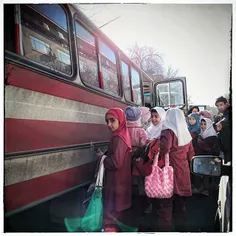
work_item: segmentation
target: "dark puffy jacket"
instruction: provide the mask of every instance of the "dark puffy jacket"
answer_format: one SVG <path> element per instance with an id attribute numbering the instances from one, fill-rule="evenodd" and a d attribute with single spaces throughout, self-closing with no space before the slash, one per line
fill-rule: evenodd
<path id="1" fill-rule="evenodd" d="M 211 136 L 204 139 L 199 135 L 199 136 L 196 143 L 196 154 L 199 155 L 219 155 L 220 151 L 219 147 L 218 142 L 217 136 Z"/>
<path id="2" fill-rule="evenodd" d="M 219 139 L 219 143 L 221 150 L 224 154 L 224 159 L 225 163 L 232 161 L 232 108 L 231 106 L 224 112 L 224 116 L 225 120 L 223 121 L 222 122 L 222 129 L 219 133 L 218 137 Z"/>

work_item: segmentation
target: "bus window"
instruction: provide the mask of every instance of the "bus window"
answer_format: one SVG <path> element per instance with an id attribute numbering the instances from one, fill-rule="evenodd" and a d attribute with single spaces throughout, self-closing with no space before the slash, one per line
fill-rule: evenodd
<path id="1" fill-rule="evenodd" d="M 171 93 L 173 98 L 170 102 L 171 106 L 172 105 L 182 106 L 184 103 L 184 96 L 182 82 L 178 81 L 176 81 L 171 83 L 170 84 L 170 93 Z"/>
<path id="2" fill-rule="evenodd" d="M 96 87 L 99 87 L 98 68 L 97 57 L 95 43 L 95 37 L 92 35 L 83 27 L 77 22 L 75 23 L 76 27 L 76 38 L 77 46 L 79 57 L 79 66 L 81 79 L 85 82 Z"/>
<path id="3" fill-rule="evenodd" d="M 141 105 L 142 104 L 141 91 L 140 82 L 140 78 L 139 74 L 136 70 L 131 67 L 131 80 L 134 96 L 134 101 L 137 105 Z"/>
<path id="4" fill-rule="evenodd" d="M 123 86 L 125 98 L 128 101 L 132 101 L 131 92 L 130 80 L 129 75 L 129 68 L 127 64 L 122 61 L 121 60 L 122 76 Z"/>
<path id="5" fill-rule="evenodd" d="M 162 83 L 157 85 L 157 93 L 160 101 L 159 102 L 159 106 L 161 106 L 165 108 L 170 108 L 168 107 L 175 106 L 181 108 L 184 104 L 184 100 L 183 85 L 181 81 L 170 81 L 172 82 Z"/>
<path id="6" fill-rule="evenodd" d="M 16 38 L 15 23 L 14 19 L 15 5 L 13 4 L 4 4 L 4 47 L 5 49 L 15 53 L 16 51 L 16 44 L 15 40 Z"/>
<path id="7" fill-rule="evenodd" d="M 72 73 L 71 56 L 70 52 L 68 32 L 67 21 L 67 17 L 65 12 L 62 7 L 56 4 L 37 4 L 25 5 L 21 4 L 20 7 L 21 14 L 20 15 L 21 20 L 22 38 L 23 52 L 24 56 L 49 68 L 52 70 L 62 72 L 68 75 Z"/>
<path id="8" fill-rule="evenodd" d="M 164 106 L 162 107 L 169 106 L 170 102 L 169 101 L 169 85 L 168 83 L 164 83 L 162 84 L 158 84 L 157 87 L 157 92 L 160 102 L 161 103 L 157 105 L 162 106 Z"/>
<path id="9" fill-rule="evenodd" d="M 100 58 L 102 77 L 104 88 L 105 91 L 112 94 L 117 95 L 119 95 L 119 87 L 117 70 L 116 57 L 114 52 L 107 46 L 101 41 L 99 39 L 99 48 Z"/>

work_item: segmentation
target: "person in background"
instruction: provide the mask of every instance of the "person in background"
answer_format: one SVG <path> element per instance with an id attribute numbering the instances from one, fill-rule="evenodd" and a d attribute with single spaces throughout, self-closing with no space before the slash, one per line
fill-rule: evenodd
<path id="1" fill-rule="evenodd" d="M 223 114 L 224 118 L 226 118 L 226 120 L 229 120 L 229 116 L 231 111 L 231 107 L 232 108 L 228 102 L 228 101 L 225 97 L 221 96 L 222 97 L 217 98 L 215 104 L 219 112 Z"/>
<path id="2" fill-rule="evenodd" d="M 231 165 L 232 165 L 232 108 L 229 103 L 227 99 L 225 97 L 221 96 L 221 97 L 217 98 L 215 104 L 218 109 L 219 112 L 222 113 L 225 120 L 221 122 L 217 125 L 217 129 L 219 132 L 218 139 L 220 146 L 222 153 L 223 151 L 224 157 L 224 164 Z M 230 231 L 232 230 L 232 171 L 229 176 L 229 180 L 227 184 L 226 199 L 226 215 L 227 219 L 230 223 Z"/>
<path id="3" fill-rule="evenodd" d="M 144 128 L 141 127 L 141 116 L 142 114 L 140 109 L 136 107 L 128 106 L 127 108 L 126 106 L 125 112 L 127 123 L 127 127 L 130 135 L 132 146 L 132 150 L 134 151 L 139 147 L 141 147 L 145 145 L 147 141 L 147 135 L 144 129 Z"/>
<path id="4" fill-rule="evenodd" d="M 166 232 L 171 231 L 172 225 L 172 215 L 175 223 L 175 230 L 178 232 L 187 232 L 187 220 L 186 203 L 187 197 L 192 195 L 190 176 L 190 172 L 189 163 L 194 155 L 194 150 L 191 141 L 192 139 L 187 126 L 183 112 L 177 108 L 171 108 L 166 112 L 166 116 L 161 134 L 160 141 L 160 156 L 158 161 L 158 165 L 161 169 L 165 164 L 165 155 L 169 153 L 169 158 L 170 164 L 174 170 L 174 194 L 171 198 L 167 199 L 153 199 L 153 220 L 155 221 L 156 231 Z"/>
<path id="5" fill-rule="evenodd" d="M 150 127 L 146 130 L 148 139 L 148 142 L 152 142 L 151 141 L 160 137 L 162 128 L 163 121 L 165 120 L 165 115 L 166 113 L 164 109 L 160 107 L 155 107 L 151 109 L 151 123 Z"/>
<path id="6" fill-rule="evenodd" d="M 161 132 L 163 123 L 165 119 L 165 115 L 166 113 L 164 109 L 160 107 L 155 107 L 151 109 L 151 123 L 150 127 L 146 130 L 148 139 L 146 143 L 150 143 L 150 149 L 148 155 L 150 159 L 153 159 L 155 155 L 159 150 L 159 146 L 160 142 L 155 142 L 156 139 L 160 139 Z M 144 212 L 148 214 L 152 212 L 152 203 L 148 197 L 147 198 L 148 205 Z"/>
<path id="7" fill-rule="evenodd" d="M 189 115 L 188 118 L 188 129 L 193 139 L 195 139 L 197 137 L 201 130 L 200 129 L 200 122 L 199 115 L 195 113 L 193 113 Z"/>
<path id="8" fill-rule="evenodd" d="M 200 122 L 199 115 L 195 113 L 193 113 L 188 116 L 188 129 L 190 133 L 192 138 L 192 142 L 194 149 L 195 150 L 196 150 L 196 146 L 197 138 L 200 133 L 201 129 L 200 128 Z"/>
<path id="9" fill-rule="evenodd" d="M 188 129 L 191 135 L 192 139 L 192 143 L 195 153 L 196 151 L 197 146 L 197 142 L 198 134 L 199 136 L 201 130 L 200 127 L 200 119 L 198 114 L 197 113 L 193 113 L 188 116 L 187 124 L 188 122 Z M 190 173 L 192 186 L 192 191 L 198 193 L 199 191 L 195 188 L 194 184 L 196 178 L 197 179 L 200 177 L 196 177 L 194 174 Z"/>
<path id="10" fill-rule="evenodd" d="M 194 113 L 199 113 L 200 110 L 198 106 L 193 106 L 189 109 L 188 114 L 188 115 Z"/>
<path id="11" fill-rule="evenodd" d="M 214 115 L 213 120 L 215 124 L 219 122 L 219 121 L 223 119 L 223 115 L 219 113 L 216 115 Z"/>
<path id="12" fill-rule="evenodd" d="M 144 129 L 141 125 L 142 114 L 140 109 L 136 107 L 135 107 L 130 106 L 126 107 L 125 112 L 127 123 L 127 127 L 130 135 L 132 147 L 133 152 L 134 151 L 141 147 L 145 146 L 147 141 L 147 135 Z M 132 168 L 132 194 L 135 195 L 144 195 L 144 179 L 142 176 L 138 176 L 134 175 L 133 170 Z"/>
<path id="13" fill-rule="evenodd" d="M 199 136 L 197 140 L 197 155 L 219 155 L 219 149 L 217 141 L 217 134 L 213 126 L 213 122 L 210 119 L 206 118 L 201 118 L 201 131 Z"/>
<path id="14" fill-rule="evenodd" d="M 204 117 L 205 118 L 212 119 L 212 116 L 210 112 L 206 110 L 202 110 L 204 111 L 201 111 L 197 114 L 200 114 L 198 115 Z"/>
<path id="15" fill-rule="evenodd" d="M 150 120 L 151 116 L 150 109 L 147 107 L 139 107 L 139 110 L 140 108 L 142 114 L 141 117 L 141 122 L 142 126 L 146 131 L 147 129 L 150 125 Z"/>
<path id="16" fill-rule="evenodd" d="M 213 126 L 213 122 L 210 119 L 206 118 L 201 118 L 201 132 L 197 140 L 196 151 L 196 155 L 211 155 L 218 156 L 220 152 L 218 144 L 217 135 L 217 134 Z M 209 186 L 210 178 L 206 176 L 202 178 L 198 176 L 195 176 L 195 185 L 203 195 L 208 196 L 209 194 Z M 202 182 L 203 179 L 203 184 Z"/>
<path id="17" fill-rule="evenodd" d="M 105 118 L 108 128 L 112 133 L 112 137 L 109 142 L 108 149 L 107 153 L 104 160 L 105 173 L 104 180 L 104 193 L 103 197 L 104 203 L 103 202 L 104 210 L 104 232 L 116 232 L 119 230 L 117 225 L 116 220 L 123 222 L 125 211 L 131 207 L 131 157 L 132 147 L 130 137 L 126 123 L 125 115 L 122 109 L 118 108 L 112 108 L 106 113 Z M 104 157 L 103 153 L 100 152 L 96 154 L 99 159 Z"/>
<path id="18" fill-rule="evenodd" d="M 232 108 L 229 104 L 227 100 L 227 99 L 222 96 L 218 98 L 217 97 L 215 104 L 217 107 L 219 112 L 224 114 L 223 115 L 224 120 L 218 124 L 216 128 L 219 133 L 218 137 L 221 150 L 224 154 L 224 160 L 225 164 L 232 161 Z"/>

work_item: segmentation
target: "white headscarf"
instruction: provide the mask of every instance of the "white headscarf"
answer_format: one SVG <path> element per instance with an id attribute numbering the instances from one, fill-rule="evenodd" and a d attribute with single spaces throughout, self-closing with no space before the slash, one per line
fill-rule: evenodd
<path id="1" fill-rule="evenodd" d="M 192 138 L 188 129 L 184 114 L 180 109 L 176 108 L 170 108 L 166 113 L 166 117 L 163 126 L 163 130 L 170 129 L 174 132 L 178 139 L 178 146 L 183 146 L 191 142 Z"/>
<path id="2" fill-rule="evenodd" d="M 150 126 L 147 130 L 147 135 L 149 140 L 156 139 L 154 138 L 159 138 L 161 134 L 162 128 L 163 123 L 165 119 L 166 113 L 164 109 L 160 107 L 155 107 L 150 110 L 155 110 L 159 115 L 161 119 L 160 123 L 157 125 L 156 126 L 152 124 L 152 121 Z"/>
<path id="3" fill-rule="evenodd" d="M 207 138 L 211 136 L 217 136 L 217 134 L 213 126 L 213 122 L 209 119 L 201 116 L 200 120 L 205 120 L 206 122 L 206 126 L 207 126 L 205 131 L 202 131 L 201 129 L 200 135 L 203 139 Z"/>

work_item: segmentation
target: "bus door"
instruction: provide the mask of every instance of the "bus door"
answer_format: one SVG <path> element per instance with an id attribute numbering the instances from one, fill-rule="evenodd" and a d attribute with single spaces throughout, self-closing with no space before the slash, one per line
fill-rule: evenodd
<path id="1" fill-rule="evenodd" d="M 145 106 L 150 108 L 154 106 L 153 91 L 153 81 L 147 76 L 143 75 L 142 78 L 143 91 L 144 95 L 144 100 Z"/>
<path id="2" fill-rule="evenodd" d="M 186 78 L 184 77 L 180 77 L 182 78 L 179 78 L 168 80 L 163 81 L 155 83 L 154 89 L 155 97 L 155 106 L 163 107 L 166 110 L 170 108 L 175 107 L 182 109 L 186 109 L 188 106 L 187 101 L 187 97 Z"/>

